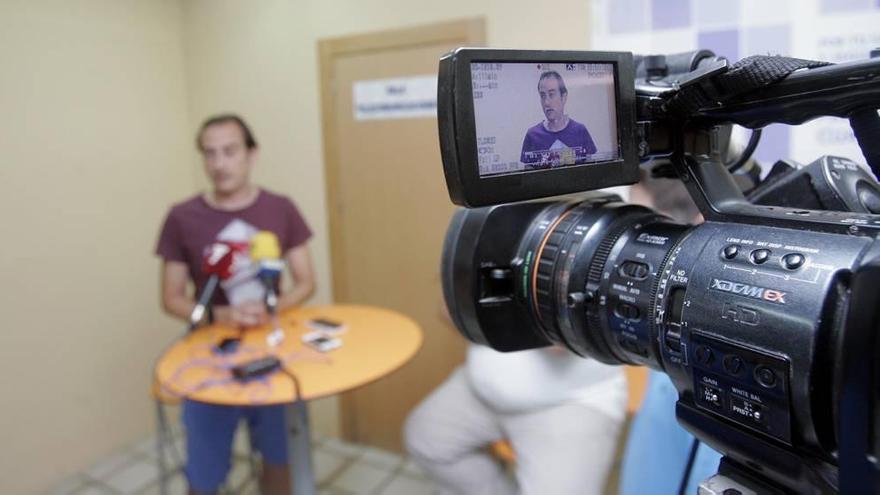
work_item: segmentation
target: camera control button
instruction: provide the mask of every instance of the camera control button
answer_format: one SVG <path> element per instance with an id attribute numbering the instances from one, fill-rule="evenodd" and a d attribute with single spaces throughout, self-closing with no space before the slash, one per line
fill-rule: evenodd
<path id="1" fill-rule="evenodd" d="M 726 259 L 730 260 L 735 258 L 739 252 L 740 246 L 736 245 L 737 244 L 733 244 L 725 247 L 722 251 L 722 256 Z"/>
<path id="2" fill-rule="evenodd" d="M 645 279 L 649 273 L 649 266 L 645 263 L 633 261 L 625 261 L 622 265 L 620 270 L 621 274 L 627 277 L 639 280 Z"/>
<path id="3" fill-rule="evenodd" d="M 567 295 L 567 304 L 569 308 L 574 308 L 588 301 L 585 293 L 581 292 L 572 292 Z"/>
<path id="4" fill-rule="evenodd" d="M 639 307 L 626 303 L 618 303 L 615 309 L 617 314 L 621 317 L 626 319 L 635 320 L 639 319 L 640 315 Z"/>
<path id="5" fill-rule="evenodd" d="M 805 262 L 805 258 L 802 254 L 796 253 L 790 253 L 785 255 L 782 259 L 783 265 L 786 269 L 791 270 L 795 270 L 801 267 Z"/>
<path id="6" fill-rule="evenodd" d="M 738 355 L 731 354 L 724 357 L 723 364 L 725 371 L 732 375 L 738 375 L 741 371 L 743 367 L 743 363 L 742 359 Z"/>
<path id="7" fill-rule="evenodd" d="M 713 351 L 708 347 L 704 346 L 700 346 L 695 349 L 695 353 L 696 359 L 699 363 L 706 365 L 711 364 L 714 360 L 714 355 Z"/>
<path id="8" fill-rule="evenodd" d="M 681 340 L 681 333 L 677 328 L 670 326 L 666 331 L 664 335 L 664 340 L 666 348 L 671 351 L 679 353 L 682 351 Z"/>
<path id="9" fill-rule="evenodd" d="M 702 401 L 711 406 L 717 409 L 723 408 L 722 392 L 717 388 L 704 384 L 700 384 L 700 393 Z"/>
<path id="10" fill-rule="evenodd" d="M 773 370 L 763 365 L 760 365 L 755 368 L 754 373 L 755 378 L 758 383 L 767 388 L 772 388 L 776 386 L 777 378 Z"/>
<path id="11" fill-rule="evenodd" d="M 771 251 L 766 249 L 758 249 L 751 252 L 751 261 L 755 264 L 762 264 L 766 262 L 770 257 Z"/>
<path id="12" fill-rule="evenodd" d="M 734 415 L 745 422 L 755 424 L 762 426 L 766 426 L 768 413 L 766 408 L 760 404 L 745 399 L 737 396 L 732 395 L 729 402 L 730 406 L 729 410 Z"/>

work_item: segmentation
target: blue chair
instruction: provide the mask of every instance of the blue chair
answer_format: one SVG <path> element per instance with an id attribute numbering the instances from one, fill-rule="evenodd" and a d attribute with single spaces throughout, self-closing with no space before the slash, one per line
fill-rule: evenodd
<path id="1" fill-rule="evenodd" d="M 631 425 L 622 464 L 620 495 L 669 495 L 678 493 L 695 438 L 677 423 L 675 416 L 675 404 L 678 398 L 678 392 L 665 374 L 652 370 L 648 378 L 647 391 L 642 404 Z M 687 484 L 685 494 L 696 494 L 700 482 L 716 473 L 721 455 L 701 442 L 698 448 Z"/>

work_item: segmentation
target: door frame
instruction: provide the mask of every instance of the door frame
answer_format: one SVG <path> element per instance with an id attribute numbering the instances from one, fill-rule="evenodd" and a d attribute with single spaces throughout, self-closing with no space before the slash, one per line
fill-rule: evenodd
<path id="1" fill-rule="evenodd" d="M 460 41 L 463 46 L 485 46 L 485 18 L 479 17 L 448 21 L 412 27 L 319 40 L 318 44 L 320 71 L 321 105 L 325 182 L 329 230 L 332 293 L 333 301 L 348 301 L 349 288 L 344 275 L 346 263 L 342 246 L 342 214 L 336 185 L 341 168 L 336 150 L 338 145 L 334 130 L 337 124 L 334 109 L 334 99 L 335 61 L 338 57 L 369 52 L 375 52 L 448 42 Z M 343 438 L 352 439 L 356 436 L 356 426 L 353 420 L 355 402 L 351 394 L 342 394 L 339 416 Z"/>

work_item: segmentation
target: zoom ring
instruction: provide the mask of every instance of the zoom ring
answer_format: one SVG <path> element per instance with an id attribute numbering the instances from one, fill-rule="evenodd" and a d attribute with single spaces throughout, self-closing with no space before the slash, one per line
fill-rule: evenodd
<path id="1" fill-rule="evenodd" d="M 557 264 L 560 258 L 562 245 L 568 234 L 577 223 L 577 215 L 568 215 L 558 223 L 548 236 L 539 257 L 536 267 L 536 273 L 535 296 L 541 322 L 555 333 L 559 330 L 556 320 L 552 315 L 556 315 L 556 301 L 553 295 L 553 286 Z"/>

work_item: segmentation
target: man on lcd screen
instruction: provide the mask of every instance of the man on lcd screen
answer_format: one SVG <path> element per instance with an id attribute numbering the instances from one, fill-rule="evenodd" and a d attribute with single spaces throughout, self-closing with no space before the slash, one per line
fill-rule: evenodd
<path id="1" fill-rule="evenodd" d="M 527 169 L 551 168 L 586 163 L 591 155 L 595 153 L 597 149 L 586 127 L 568 116 L 565 112 L 568 94 L 568 90 L 562 77 L 557 71 L 549 70 L 542 73 L 538 83 L 538 88 L 542 109 L 547 119 L 528 129 L 522 145 L 521 160 Z"/>

